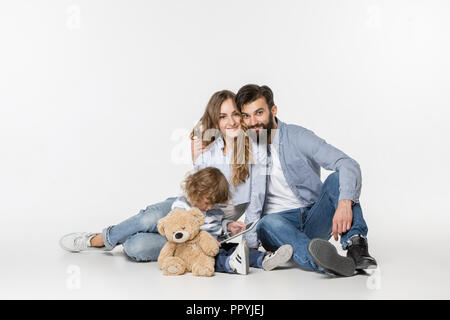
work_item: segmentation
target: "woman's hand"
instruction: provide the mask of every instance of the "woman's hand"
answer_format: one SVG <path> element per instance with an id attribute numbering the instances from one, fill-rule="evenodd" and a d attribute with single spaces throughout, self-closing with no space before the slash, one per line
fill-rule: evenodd
<path id="1" fill-rule="evenodd" d="M 200 155 L 206 150 L 206 147 L 204 145 L 202 140 L 195 136 L 194 137 L 191 141 L 191 145 L 192 161 L 195 162 L 195 161 L 198 157 Z"/>
<path id="2" fill-rule="evenodd" d="M 228 230 L 231 234 L 233 236 L 245 230 L 246 228 L 246 224 L 241 221 L 236 221 L 228 224 L 227 227 Z"/>

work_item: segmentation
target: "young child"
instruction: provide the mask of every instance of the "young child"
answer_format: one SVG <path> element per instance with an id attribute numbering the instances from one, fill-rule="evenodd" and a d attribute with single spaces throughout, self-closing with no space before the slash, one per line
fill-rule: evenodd
<path id="1" fill-rule="evenodd" d="M 227 202 L 231 197 L 228 181 L 219 169 L 212 167 L 207 167 L 188 176 L 183 183 L 184 196 L 176 198 L 172 205 L 164 209 L 165 214 L 176 208 L 181 208 L 187 210 L 194 206 L 201 210 L 205 216 L 205 221 L 201 229 L 210 233 L 214 238 L 227 237 L 230 233 L 235 234 L 244 230 L 245 226 L 242 222 L 224 219 L 224 214 L 219 205 Z M 142 219 L 149 219 L 139 214 L 115 226 L 108 227 L 102 233 L 80 232 L 67 234 L 60 239 L 60 246 L 69 252 L 113 250 L 113 245 L 122 244 L 127 239 L 135 234 L 151 234 L 151 230 L 156 229 L 157 219 L 151 216 L 152 223 L 147 227 L 148 223 L 142 223 Z M 243 239 L 239 245 L 226 243 L 222 245 L 216 258 L 215 271 L 244 274 L 248 273 L 249 266 L 270 270 L 286 262 L 291 258 L 293 250 L 290 245 L 281 246 L 278 250 L 270 254 L 261 252 L 257 250 L 250 250 Z M 114 242 L 109 239 L 107 247 L 105 242 L 107 231 L 118 228 L 114 233 Z M 133 257 L 135 261 L 156 261 L 158 254 L 158 250 L 152 250 L 152 259 L 139 259 Z M 163 217 L 161 210 L 157 210 L 151 214 Z M 164 242 L 157 244 L 162 248 Z M 140 228 L 144 224 L 145 228 Z"/>
<path id="2" fill-rule="evenodd" d="M 228 236 L 230 230 L 234 229 L 236 233 L 241 231 L 246 227 L 242 223 L 224 219 L 224 213 L 220 208 L 219 204 L 227 202 L 230 197 L 229 184 L 226 178 L 219 169 L 212 167 L 207 167 L 188 176 L 185 180 L 183 186 L 184 195 L 176 199 L 172 206 L 172 210 L 178 208 L 189 210 L 193 207 L 196 207 L 202 211 L 205 217 L 205 221 L 201 229 L 208 232 L 217 239 Z M 286 262 L 291 258 L 293 251 L 292 247 L 288 244 L 281 246 L 278 250 L 273 253 L 261 252 L 257 250 L 249 250 L 245 240 L 242 239 L 239 245 L 226 243 L 222 247 L 218 241 L 220 247 L 219 252 L 216 257 L 215 272 L 221 272 L 247 274 L 250 266 L 257 268 L 261 268 L 268 271 Z"/>

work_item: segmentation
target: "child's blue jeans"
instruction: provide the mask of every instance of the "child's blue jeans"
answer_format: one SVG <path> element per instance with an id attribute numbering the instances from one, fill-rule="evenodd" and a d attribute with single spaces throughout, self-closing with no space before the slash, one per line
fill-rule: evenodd
<path id="1" fill-rule="evenodd" d="M 103 238 L 106 250 L 111 250 L 116 246 L 122 244 L 126 255 L 133 260 L 138 262 L 157 261 L 160 251 L 167 241 L 166 238 L 160 235 L 157 230 L 157 223 L 159 219 L 164 217 L 171 211 L 171 207 L 176 197 L 171 197 L 159 203 L 148 206 L 137 214 L 116 225 L 109 226 L 103 230 Z M 224 243 L 220 249 L 219 253 L 216 257 L 215 271 L 220 272 L 235 273 L 230 269 L 229 260 L 237 245 L 232 243 L 230 244 Z M 258 268 L 262 268 L 262 260 L 265 254 L 256 250 L 250 250 L 250 266 Z"/>
<path id="2" fill-rule="evenodd" d="M 233 243 L 224 243 L 221 247 L 217 256 L 216 255 L 215 270 L 216 272 L 235 273 L 230 267 L 229 263 L 230 257 L 237 247 L 237 244 Z M 266 253 L 256 250 L 249 249 L 249 266 L 257 268 L 262 268 L 262 261 L 266 254 Z"/>

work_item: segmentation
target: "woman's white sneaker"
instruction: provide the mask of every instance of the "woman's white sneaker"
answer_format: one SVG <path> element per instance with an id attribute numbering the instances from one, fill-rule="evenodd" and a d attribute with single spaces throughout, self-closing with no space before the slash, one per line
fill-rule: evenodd
<path id="1" fill-rule="evenodd" d="M 287 262 L 291 259 L 293 253 L 293 249 L 291 245 L 287 244 L 283 245 L 278 250 L 265 256 L 262 262 L 262 266 L 264 270 L 268 271 L 272 270 L 278 266 Z"/>
<path id="2" fill-rule="evenodd" d="M 77 232 L 79 233 L 71 233 L 63 236 L 60 240 L 60 245 L 63 249 L 71 252 L 90 251 L 105 251 L 105 247 L 92 247 L 90 243 L 91 239 L 99 233 Z"/>

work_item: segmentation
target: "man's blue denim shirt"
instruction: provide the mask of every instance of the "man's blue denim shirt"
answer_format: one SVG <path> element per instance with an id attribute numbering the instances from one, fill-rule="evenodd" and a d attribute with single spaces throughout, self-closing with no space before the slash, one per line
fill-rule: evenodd
<path id="1" fill-rule="evenodd" d="M 325 169 L 339 172 L 340 195 L 338 200 L 348 199 L 358 203 L 361 190 L 361 182 L 362 180 L 360 167 L 358 163 L 343 152 L 328 143 L 324 140 L 315 135 L 312 131 L 298 125 L 287 124 L 277 119 L 278 126 L 272 142 L 274 147 L 278 150 L 281 166 L 286 180 L 292 191 L 298 198 L 309 206 L 318 200 L 322 186 L 322 182 L 320 176 L 320 166 Z M 271 163 L 270 155 L 268 162 Z"/>
<path id="2" fill-rule="evenodd" d="M 320 167 L 339 172 L 340 186 L 340 193 L 339 200 L 344 199 L 352 200 L 356 203 L 358 202 L 361 188 L 361 174 L 359 164 L 344 153 L 315 135 L 312 131 L 297 125 L 289 125 L 277 119 L 278 129 L 274 129 L 275 133 L 272 143 L 278 152 L 283 173 L 294 195 L 308 206 L 312 205 L 318 200 L 322 186 L 320 175 Z M 270 166 L 272 159 L 264 139 L 260 139 L 260 144 L 252 144 L 252 151 L 253 163 L 250 169 L 250 179 L 236 188 L 232 188 L 234 206 L 248 201 L 250 203 L 245 212 L 245 224 L 253 222 L 264 215 L 264 208 Z M 223 162 L 223 141 L 220 136 L 205 153 L 204 152 L 193 164 L 199 169 L 209 166 L 218 167 L 230 180 L 231 172 L 229 159 Z M 250 248 L 257 248 L 259 242 L 257 238 L 256 228 L 244 235 Z M 225 220 L 224 231 L 229 221 Z M 248 131 L 248 135 L 254 135 L 254 132 Z"/>

